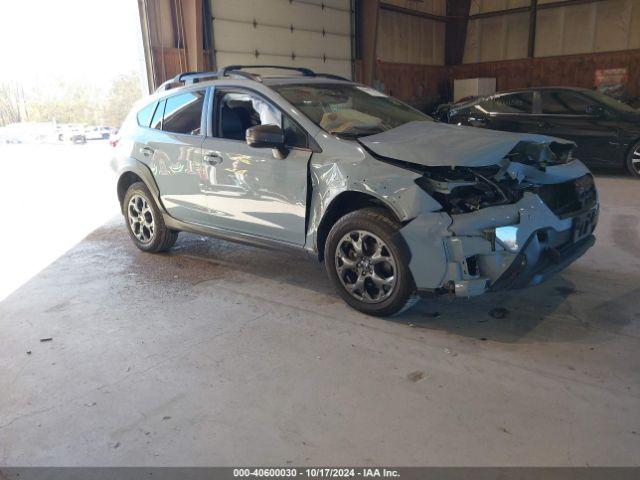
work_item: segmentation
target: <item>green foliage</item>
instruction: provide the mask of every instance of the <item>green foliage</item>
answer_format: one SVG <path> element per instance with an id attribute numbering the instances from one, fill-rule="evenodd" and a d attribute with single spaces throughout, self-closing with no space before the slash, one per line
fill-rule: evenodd
<path id="1" fill-rule="evenodd" d="M 0 127 L 13 123 L 21 121 L 20 109 L 21 89 L 16 85 L 4 82 L 0 84 Z"/>
<path id="2" fill-rule="evenodd" d="M 27 96 L 26 107 L 29 121 L 36 122 L 46 122 L 55 120 L 59 123 L 77 123 L 94 124 L 99 116 L 99 106 L 96 100 L 96 93 L 90 86 L 79 83 L 65 84 L 59 81 L 54 89 L 38 90 Z"/>
<path id="3" fill-rule="evenodd" d="M 92 125 L 105 125 L 119 127 L 128 113 L 135 101 L 141 97 L 140 80 L 135 71 L 116 77 L 106 93 L 95 86 L 84 83 L 76 82 L 71 83 L 59 81 L 46 88 L 36 88 L 26 96 L 25 102 L 28 122 L 49 122 L 54 120 L 58 123 L 68 123 Z M 0 112 L 3 107 L 0 102 Z"/>
<path id="4" fill-rule="evenodd" d="M 107 95 L 105 103 L 102 112 L 103 123 L 110 126 L 115 126 L 119 127 L 135 102 L 141 97 L 140 78 L 136 73 L 132 72 L 128 74 L 121 75 L 115 79 Z"/>

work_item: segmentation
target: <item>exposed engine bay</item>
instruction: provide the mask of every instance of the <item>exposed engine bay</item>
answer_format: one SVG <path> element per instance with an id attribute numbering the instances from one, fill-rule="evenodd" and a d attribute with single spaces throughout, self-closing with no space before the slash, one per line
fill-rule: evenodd
<path id="1" fill-rule="evenodd" d="M 596 201 L 596 193 L 593 177 L 589 174 L 574 180 L 558 183 L 542 183 L 528 174 L 533 169 L 543 173 L 547 167 L 567 163 L 571 158 L 572 145 L 556 143 L 544 144 L 524 141 L 519 143 L 497 165 L 477 167 L 436 167 L 420 166 L 424 175 L 415 181 L 418 185 L 443 205 L 444 211 L 451 214 L 469 213 L 486 207 L 517 203 L 526 191 L 538 194 L 551 210 L 561 217 L 591 207 Z"/>
<path id="2" fill-rule="evenodd" d="M 356 139 L 365 156 L 406 171 L 416 187 L 390 187 L 390 179 L 402 174 L 396 169 L 380 175 L 381 189 L 392 191 L 385 199 L 401 210 L 408 205 L 412 206 L 401 233 L 413 255 L 409 265 L 418 290 L 430 294 L 452 293 L 461 297 L 469 297 L 492 291 L 538 284 L 565 268 L 586 252 L 595 242 L 594 230 L 598 219 L 598 198 L 593 176 L 579 160 L 571 157 L 576 144 L 566 140 L 539 135 L 492 131 L 435 123 L 411 122 L 382 133 Z"/>

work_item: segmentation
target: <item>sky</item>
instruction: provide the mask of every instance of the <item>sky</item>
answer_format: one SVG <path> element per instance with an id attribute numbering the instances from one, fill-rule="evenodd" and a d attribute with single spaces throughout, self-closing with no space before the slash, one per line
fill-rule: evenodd
<path id="1" fill-rule="evenodd" d="M 26 88 L 36 88 L 45 89 L 54 79 L 86 82 L 106 88 L 116 75 L 134 70 L 144 74 L 144 64 L 136 0 L 0 0 L 4 12 L 0 30 L 0 81 L 15 80 L 22 82 Z"/>

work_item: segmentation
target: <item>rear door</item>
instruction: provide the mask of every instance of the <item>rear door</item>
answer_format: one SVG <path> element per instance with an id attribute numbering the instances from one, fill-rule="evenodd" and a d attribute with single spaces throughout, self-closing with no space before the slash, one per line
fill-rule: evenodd
<path id="1" fill-rule="evenodd" d="M 538 133 L 549 135 L 574 141 L 577 145 L 575 157 L 592 164 L 605 164 L 618 155 L 618 132 L 615 119 L 605 113 L 589 114 L 589 106 L 600 106 L 597 102 L 577 92 L 569 90 L 551 90 L 540 90 L 540 112 L 538 116 Z"/>
<path id="2" fill-rule="evenodd" d="M 179 220 L 191 223 L 206 224 L 208 216 L 207 203 L 200 189 L 200 173 L 202 169 L 203 109 L 205 102 L 206 88 L 201 90 L 183 91 L 167 97 L 159 103 L 150 126 L 155 131 L 148 141 L 144 153 L 149 159 L 148 164 L 153 173 L 160 192 L 161 201 L 171 216 Z"/>
<path id="3" fill-rule="evenodd" d="M 311 156 L 306 132 L 270 100 L 258 93 L 247 89 L 216 87 L 213 106 L 211 135 L 204 138 L 203 149 L 205 172 L 202 188 L 208 199 L 212 226 L 246 234 L 263 237 L 294 245 L 304 245 L 308 162 Z M 283 128 L 287 145 L 285 158 L 278 158 L 271 149 L 249 147 L 245 139 L 246 128 L 262 124 L 276 124 Z"/>

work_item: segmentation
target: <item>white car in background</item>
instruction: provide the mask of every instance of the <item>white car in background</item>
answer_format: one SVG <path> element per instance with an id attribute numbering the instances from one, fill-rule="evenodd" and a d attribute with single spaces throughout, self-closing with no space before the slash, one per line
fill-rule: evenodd
<path id="1" fill-rule="evenodd" d="M 96 140 L 109 139 L 112 130 L 110 127 L 100 126 L 90 126 L 85 128 L 85 136 L 87 140 Z"/>
<path id="2" fill-rule="evenodd" d="M 78 125 L 73 125 L 58 126 L 58 140 L 62 142 L 70 142 L 74 144 L 86 144 L 87 139 L 84 128 Z"/>

